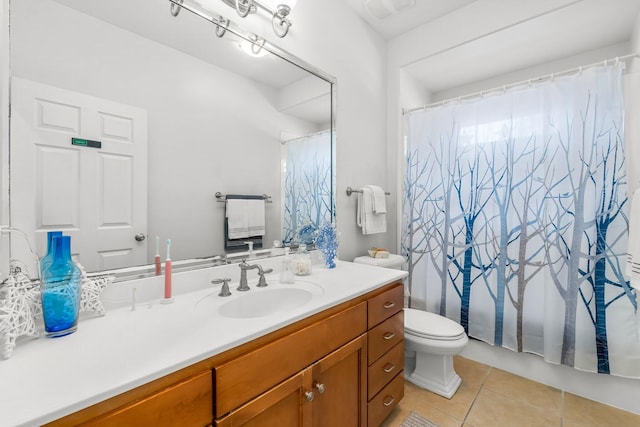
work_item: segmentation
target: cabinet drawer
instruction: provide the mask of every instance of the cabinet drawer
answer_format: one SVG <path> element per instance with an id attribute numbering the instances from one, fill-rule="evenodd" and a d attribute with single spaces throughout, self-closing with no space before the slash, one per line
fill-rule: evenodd
<path id="1" fill-rule="evenodd" d="M 84 426 L 107 426 L 142 425 L 167 426 L 203 426 L 211 424 L 213 417 L 212 372 L 206 371 L 138 401 L 81 425 Z"/>
<path id="2" fill-rule="evenodd" d="M 404 312 L 401 311 L 369 331 L 368 334 L 368 364 L 370 365 L 374 362 L 381 356 L 388 351 L 394 346 L 404 339 Z"/>
<path id="3" fill-rule="evenodd" d="M 371 400 L 368 405 L 368 427 L 378 427 L 382 422 L 390 413 L 395 407 L 404 395 L 404 376 L 403 371 L 400 371 L 398 375 Z"/>
<path id="4" fill-rule="evenodd" d="M 226 363 L 214 367 L 215 383 L 215 411 L 217 419 L 267 390 L 328 354 L 335 349 L 352 340 L 366 331 L 366 302 L 362 302 L 330 317 L 268 344 Z"/>
<path id="5" fill-rule="evenodd" d="M 401 282 L 398 285 L 388 290 L 383 293 L 372 298 L 368 302 L 368 328 L 370 329 L 391 316 L 402 310 L 404 301 L 404 288 Z"/>
<path id="6" fill-rule="evenodd" d="M 386 353 L 382 355 L 379 359 L 369 366 L 368 371 L 368 399 L 370 399 L 376 394 L 400 372 L 404 367 L 404 342 L 403 340 Z"/>

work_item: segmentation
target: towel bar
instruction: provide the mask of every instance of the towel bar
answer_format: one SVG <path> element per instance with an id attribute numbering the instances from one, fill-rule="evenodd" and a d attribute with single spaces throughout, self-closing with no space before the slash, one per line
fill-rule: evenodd
<path id="1" fill-rule="evenodd" d="M 346 192 L 347 196 L 351 196 L 352 193 L 362 193 L 362 189 L 354 189 L 351 187 L 347 187 Z M 385 195 L 389 195 L 392 193 L 388 192 L 385 192 Z"/>
<path id="2" fill-rule="evenodd" d="M 262 198 L 265 202 L 266 203 L 272 203 L 271 196 L 265 195 L 267 194 L 261 194 L 263 195 L 251 196 L 245 196 L 248 198 L 257 199 Z M 226 203 L 227 199 L 227 196 L 219 192 L 215 192 L 215 196 L 217 200 L 215 201 L 222 203 Z"/>

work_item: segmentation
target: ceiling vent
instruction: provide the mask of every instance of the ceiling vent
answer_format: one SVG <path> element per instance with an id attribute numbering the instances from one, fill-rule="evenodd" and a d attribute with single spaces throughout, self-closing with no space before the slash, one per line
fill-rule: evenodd
<path id="1" fill-rule="evenodd" d="M 374 16 L 379 19 L 384 19 L 396 14 L 408 7 L 415 5 L 415 0 L 364 0 L 364 7 Z"/>

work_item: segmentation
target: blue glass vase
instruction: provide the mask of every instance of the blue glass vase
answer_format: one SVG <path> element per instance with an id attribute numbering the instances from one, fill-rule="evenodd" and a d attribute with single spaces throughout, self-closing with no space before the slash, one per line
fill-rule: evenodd
<path id="1" fill-rule="evenodd" d="M 46 337 L 57 337 L 66 335 L 76 331 L 79 311 L 81 290 L 81 273 L 79 269 L 74 263 L 71 257 L 69 236 L 55 236 L 52 240 L 52 260 L 50 264 L 42 273 L 41 297 Z"/>
<path id="2" fill-rule="evenodd" d="M 47 233 L 47 248 L 46 253 L 40 260 L 40 277 L 43 277 L 44 270 L 49 267 L 53 259 L 53 237 L 63 236 L 61 231 L 51 231 Z"/>

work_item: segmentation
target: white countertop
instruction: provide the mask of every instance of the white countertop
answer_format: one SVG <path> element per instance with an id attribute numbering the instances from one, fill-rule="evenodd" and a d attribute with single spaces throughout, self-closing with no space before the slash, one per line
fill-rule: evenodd
<path id="1" fill-rule="evenodd" d="M 49 422 L 142 385 L 273 331 L 406 276 L 407 272 L 339 261 L 336 269 L 330 270 L 315 264 L 312 276 L 297 277 L 298 284 L 287 285 L 279 284 L 277 271 L 266 276 L 269 288 L 255 288 L 257 280 L 255 269 L 248 272 L 250 291 L 242 293 L 235 291 L 240 273 L 237 264 L 174 274 L 173 285 L 175 303 L 160 304 L 163 282 L 157 277 L 113 284 L 102 295 L 108 312 L 105 317 L 81 318 L 76 332 L 68 336 L 52 339 L 45 338 L 20 340 L 10 359 L 0 361 L 0 426 L 31 426 Z M 296 286 L 320 289 L 309 302 L 304 305 L 262 317 L 239 319 L 224 317 L 218 313 L 219 306 L 240 296 L 275 288 Z M 220 285 L 212 286 L 209 280 L 226 276 L 232 278 L 230 298 L 217 297 Z M 258 261 L 265 268 L 278 267 L 279 258 Z M 131 309 L 132 287 L 136 288 L 136 311 Z"/>

